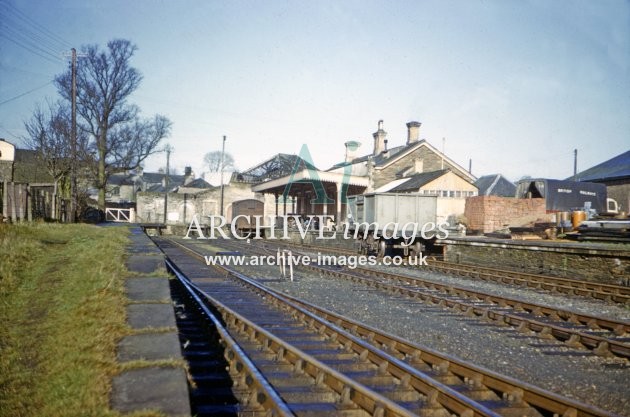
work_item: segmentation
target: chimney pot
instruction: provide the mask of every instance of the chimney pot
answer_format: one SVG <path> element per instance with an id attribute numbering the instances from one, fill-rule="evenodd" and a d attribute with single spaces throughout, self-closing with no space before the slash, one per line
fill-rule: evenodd
<path id="1" fill-rule="evenodd" d="M 373 156 L 377 156 L 386 150 L 386 137 L 387 133 L 383 129 L 383 120 L 379 120 L 378 125 L 378 131 L 373 134 L 374 140 L 374 145 Z"/>

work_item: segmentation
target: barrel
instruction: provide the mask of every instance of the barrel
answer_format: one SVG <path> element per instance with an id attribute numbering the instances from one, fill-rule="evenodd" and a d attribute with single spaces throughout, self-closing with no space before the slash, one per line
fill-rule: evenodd
<path id="1" fill-rule="evenodd" d="M 570 212 L 560 212 L 558 213 L 557 214 L 558 226 L 564 228 L 568 228 L 572 226 L 571 223 L 571 219 Z"/>
<path id="2" fill-rule="evenodd" d="M 574 229 L 576 229 L 582 222 L 586 220 L 587 216 L 586 217 L 586 213 L 587 212 L 578 210 L 572 212 L 572 224 Z"/>

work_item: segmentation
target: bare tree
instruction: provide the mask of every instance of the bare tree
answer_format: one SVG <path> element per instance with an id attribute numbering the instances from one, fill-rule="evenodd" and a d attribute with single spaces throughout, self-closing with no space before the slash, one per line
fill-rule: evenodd
<path id="1" fill-rule="evenodd" d="M 52 219 L 58 219 L 57 197 L 60 183 L 66 180 L 71 168 L 70 139 L 70 120 L 69 109 L 63 103 L 59 102 L 53 104 L 49 102 L 47 110 L 37 106 L 31 119 L 24 124 L 28 135 L 22 139 L 27 147 L 37 152 L 37 158 L 41 160 L 54 182 L 52 206 Z"/>
<path id="2" fill-rule="evenodd" d="M 204 166 L 207 167 L 209 172 L 219 172 L 221 169 L 221 151 L 212 151 L 205 154 L 204 159 Z M 234 158 L 228 153 L 224 153 L 223 164 L 223 170 L 226 171 L 232 170 L 235 168 L 234 163 Z"/>
<path id="3" fill-rule="evenodd" d="M 111 174 L 137 168 L 149 155 L 161 151 L 158 147 L 161 140 L 170 134 L 171 122 L 164 116 L 156 115 L 151 119 L 142 120 L 139 115 L 140 111 L 138 107 L 128 103 L 129 97 L 138 87 L 142 79 L 141 73 L 130 65 L 130 61 L 137 47 L 127 40 L 118 39 L 108 42 L 106 51 L 102 51 L 95 45 L 83 47 L 84 58 L 79 59 L 76 76 L 78 128 L 87 134 L 89 139 L 83 161 L 90 167 L 98 193 L 98 207 L 104 211 L 107 180 Z M 72 75 L 70 70 L 56 78 L 56 84 L 61 95 L 67 100 L 71 100 Z"/>

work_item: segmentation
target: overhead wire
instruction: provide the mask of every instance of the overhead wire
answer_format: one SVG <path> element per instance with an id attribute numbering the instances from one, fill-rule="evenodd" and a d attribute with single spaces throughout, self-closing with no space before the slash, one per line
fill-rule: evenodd
<path id="1" fill-rule="evenodd" d="M 41 89 L 53 83 L 52 79 L 46 83 L 35 88 L 10 98 L 0 102 L 0 106 L 29 94 L 36 91 Z"/>
<path id="2" fill-rule="evenodd" d="M 34 27 L 47 37 L 67 49 L 73 46 L 65 40 L 34 20 L 11 4 L 7 2 L 6 5 L 8 5 L 10 9 L 12 9 L 16 16 L 18 16 L 20 19 Z"/>
<path id="3" fill-rule="evenodd" d="M 3 17 L 0 22 L 0 37 L 4 38 L 27 51 L 50 62 L 59 63 L 62 59 L 61 52 L 70 48 L 69 43 L 29 17 L 8 2 L 0 2 L 0 11 Z"/>

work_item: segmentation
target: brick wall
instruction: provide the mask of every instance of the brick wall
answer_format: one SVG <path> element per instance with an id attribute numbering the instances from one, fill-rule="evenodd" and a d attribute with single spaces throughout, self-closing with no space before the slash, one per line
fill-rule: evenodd
<path id="1" fill-rule="evenodd" d="M 467 226 L 469 230 L 487 233 L 505 228 L 510 225 L 521 225 L 538 220 L 549 220 L 550 216 L 546 214 L 545 200 L 541 198 L 537 199 L 521 199 L 493 196 L 475 196 L 466 199 L 465 216 L 468 222 Z"/>

